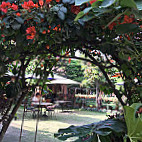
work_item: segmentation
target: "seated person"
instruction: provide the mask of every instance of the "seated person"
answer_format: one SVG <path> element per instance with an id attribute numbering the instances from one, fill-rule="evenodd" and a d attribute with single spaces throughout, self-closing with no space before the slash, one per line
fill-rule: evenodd
<path id="1" fill-rule="evenodd" d="M 32 97 L 32 102 L 39 102 L 41 97 L 40 94 L 41 93 L 36 93 L 36 95 L 34 95 L 33 99 Z"/>

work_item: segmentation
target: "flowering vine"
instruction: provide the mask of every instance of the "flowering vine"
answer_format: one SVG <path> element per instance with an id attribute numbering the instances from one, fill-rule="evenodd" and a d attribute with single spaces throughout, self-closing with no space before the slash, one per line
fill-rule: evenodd
<path id="1" fill-rule="evenodd" d="M 36 34 L 36 31 L 34 26 L 32 26 L 26 29 L 27 39 L 34 39 Z"/>

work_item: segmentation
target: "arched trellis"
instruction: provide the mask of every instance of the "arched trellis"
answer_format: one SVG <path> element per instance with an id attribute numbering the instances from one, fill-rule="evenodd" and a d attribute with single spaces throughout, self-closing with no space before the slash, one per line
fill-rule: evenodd
<path id="1" fill-rule="evenodd" d="M 108 3 L 106 5 L 103 3 L 100 2 L 100 4 L 102 4 L 102 6 L 99 6 L 99 8 L 105 7 L 109 9 L 109 6 L 110 8 L 116 5 L 114 3 L 117 2 L 116 7 L 116 8 L 113 8 L 115 10 L 113 11 L 110 9 L 110 12 L 107 13 L 109 15 L 109 13 L 110 13 L 110 16 L 108 18 L 104 11 L 104 13 L 97 13 L 97 17 L 99 17 L 101 20 L 105 19 L 103 22 L 106 21 L 105 24 L 102 25 L 97 22 L 98 21 L 98 19 L 94 20 L 96 22 L 92 23 L 93 25 L 91 25 L 91 21 L 89 21 L 87 26 L 89 30 L 91 30 L 87 32 L 88 33 L 88 35 L 85 33 L 85 38 L 79 38 L 79 40 L 76 39 L 75 37 L 75 41 L 77 41 L 77 42 L 74 42 L 70 40 L 70 43 L 68 39 L 71 39 L 72 38 L 72 36 L 68 36 L 68 32 L 67 32 L 67 35 L 65 34 L 65 37 L 67 36 L 67 39 L 66 38 L 63 39 L 67 40 L 67 43 L 69 46 L 72 47 L 71 43 L 75 45 L 80 41 L 81 43 L 80 45 L 81 45 L 82 50 L 84 50 L 85 46 L 88 46 L 86 49 L 86 54 L 84 54 L 88 56 L 87 54 L 91 52 L 89 50 L 93 51 L 94 50 L 94 48 L 91 48 L 93 45 L 94 44 L 95 47 L 97 47 L 97 45 L 96 45 L 98 43 L 98 45 L 100 44 L 100 47 L 102 47 L 103 46 L 105 50 L 107 49 L 111 50 L 108 52 L 105 51 L 107 54 L 110 54 L 111 51 L 113 54 L 114 59 L 119 60 L 118 65 L 120 63 L 120 66 L 123 65 L 123 64 L 129 68 L 130 71 L 133 72 L 133 68 L 132 69 L 130 69 L 130 61 L 129 60 L 127 64 L 124 64 L 124 61 L 127 62 L 127 55 L 126 57 L 125 60 L 117 58 L 118 56 L 115 56 L 115 53 L 117 55 L 119 50 L 120 51 L 120 49 L 126 49 L 126 45 L 124 45 L 124 48 L 117 48 L 117 50 L 114 52 L 114 49 L 116 49 L 115 43 L 114 45 L 112 44 L 113 43 L 115 42 L 114 40 L 112 41 L 110 39 L 114 39 L 115 31 L 121 32 L 125 34 L 125 29 L 127 29 L 126 25 L 125 26 L 126 28 L 123 28 L 124 29 L 124 32 L 122 32 L 122 30 L 120 30 L 122 27 L 120 26 L 120 29 L 117 28 L 117 30 L 110 31 L 110 33 L 113 33 L 108 35 L 110 35 L 105 38 L 106 41 L 106 38 L 110 37 L 110 39 L 108 40 L 108 42 L 113 42 L 110 45 L 109 43 L 106 45 L 105 44 L 101 44 L 102 41 L 104 41 L 104 38 L 103 38 L 106 33 L 101 31 L 104 29 L 105 24 L 107 24 L 107 26 L 114 26 L 110 24 L 116 24 L 114 22 L 118 17 L 123 14 L 127 11 L 133 14 L 135 12 L 140 16 L 138 13 L 139 13 L 139 11 L 135 11 L 136 10 L 136 6 L 135 3 L 133 1 L 130 1 L 130 3 L 125 1 L 124 2 L 121 0 L 120 4 L 121 4 L 120 7 L 118 6 L 118 1 L 111 1 L 112 3 L 109 3 L 109 0 Z M 125 87 L 126 91 L 124 92 L 126 96 L 128 97 L 128 100 L 131 100 L 131 96 L 136 93 L 133 93 L 133 90 L 131 91 L 132 86 L 128 87 L 130 85 L 128 84 L 131 81 L 131 84 L 133 84 L 133 79 L 130 79 L 130 76 L 129 75 L 127 76 L 128 70 L 126 68 L 123 71 L 126 69 L 126 75 L 125 75 L 125 78 L 127 78 L 126 83 L 125 83 L 126 88 Z M 17 21 L 20 29 L 22 23 L 23 24 L 24 22 L 23 20 L 18 18 L 18 20 L 15 19 L 15 11 L 13 12 L 14 15 L 12 15 L 12 17 L 9 18 L 14 18 L 13 23 L 11 24 L 11 19 L 9 24 L 11 28 L 12 25 L 13 28 L 12 31 L 16 31 L 16 33 L 18 33 L 19 34 L 19 32 L 17 32 L 17 26 L 14 25 L 15 24 L 17 25 Z M 109 79 L 104 69 L 104 66 L 101 65 L 99 66 L 103 73 L 108 80 L 109 84 L 113 89 L 119 98 L 119 99 L 121 99 L 121 93 L 118 90 L 115 90 L 115 87 Z M 22 41 L 21 40 L 19 40 L 20 38 L 17 38 L 17 37 L 20 37 L 19 35 L 16 34 L 17 44 L 24 43 L 25 42 L 23 36 L 21 36 Z M 16 50 L 21 52 L 21 46 L 19 46 L 20 48 L 18 48 L 18 46 L 16 48 L 15 45 L 13 45 L 14 54 L 10 54 L 12 58 L 13 55 L 15 55 Z M 28 54 L 30 57 L 32 52 L 33 52 L 33 47 L 32 50 L 30 52 L 25 51 L 21 54 L 21 56 L 17 56 L 20 57 L 20 58 Z M 95 29 L 96 29 L 98 34 L 93 36 L 92 31 L 92 27 L 95 27 Z M 55 34 L 55 41 L 57 40 L 57 43 L 60 43 L 60 40 L 58 40 L 59 38 L 57 38 L 59 36 L 58 34 Z M 80 27 L 78 31 L 76 27 L 75 30 L 72 30 L 73 31 L 73 33 L 76 31 L 78 34 L 82 35 L 83 32 L 82 33 L 79 33 L 80 30 Z M 131 49 L 131 47 L 129 46 L 128 50 L 125 51 L 128 52 L 132 50 L 133 51 L 133 48 Z M 45 7 L 40 3 L 41 11 L 43 10 L 43 7 Z M 15 40 L 15 36 L 10 34 L 10 37 L 14 38 L 13 42 Z M 126 36 L 123 36 L 122 41 L 125 41 Z M 88 37 L 89 40 L 88 43 L 86 43 L 86 37 Z M 132 52 L 132 56 L 136 57 L 137 54 L 133 54 L 134 52 Z M 138 74 L 138 72 L 134 72 L 134 73 L 137 73 L 133 75 L 135 77 L 135 75 L 139 77 L 137 74 Z M 87 11 L 87 14 L 85 13 L 85 16 L 88 16 L 88 15 L 90 12 Z M 54 18 L 52 16 L 49 15 L 50 17 L 44 19 L 49 19 L 51 17 L 51 18 Z M 99 65 L 99 62 L 96 62 L 95 59 L 94 62 L 96 62 L 96 65 Z M 49 41 L 46 39 L 47 43 L 52 39 L 49 38 Z M 121 14 L 119 10 L 126 10 L 123 12 L 121 11 Z M 101 27 L 99 31 L 98 25 L 100 25 Z M 127 43 L 131 43 L 131 41 L 127 41 L 127 39 L 126 40 Z M 62 15 L 63 15 L 63 19 L 65 16 L 64 12 Z M 3 44 L 0 45 L 4 45 L 4 50 L 6 46 L 4 45 L 4 41 Z M 11 62 L 11 59 L 10 60 L 8 59 L 7 62 Z M 41 15 L 41 18 L 42 18 L 42 16 L 40 12 L 38 15 Z M 47 23 L 51 23 L 49 22 L 51 20 L 52 21 L 52 19 L 49 20 Z M 29 27 L 30 25 L 28 25 L 27 29 L 29 30 Z M 28 16 L 30 15 L 29 12 L 27 12 Z M 49 46 L 46 47 L 46 49 L 49 49 Z M 134 65 L 136 70 L 137 65 Z M 36 49 L 38 54 L 40 52 Z M 134 84 L 133 86 L 136 88 L 136 85 Z M 42 20 L 39 20 L 39 22 L 41 23 Z M 39 35 L 40 37 L 40 41 L 42 36 Z M 102 18 L 101 19 L 99 15 L 101 15 Z M 90 23 L 91 27 L 88 27 Z M 39 43 L 39 42 L 35 42 L 37 46 L 37 43 Z M 123 9 L 118 9 L 121 8 L 121 5 Z M 24 18 L 27 16 L 23 15 Z M 91 15 L 93 11 L 90 10 L 91 11 Z M 133 29 L 133 24 L 132 24 L 132 29 Z M 34 31 L 34 36 L 35 36 L 35 31 Z M 56 20 L 55 23 L 58 23 Z M 32 46 L 35 48 L 35 45 Z M 141 83 L 141 81 L 138 82 L 138 83 Z M 135 8 L 133 10 L 131 8 Z M 102 10 L 98 10 L 102 12 Z M 5 14 L 9 16 L 9 14 Z M 27 19 L 26 23 L 29 19 Z M 133 45 L 133 41 L 132 41 L 132 45 Z M 53 46 L 56 50 L 58 50 Z M 139 56 L 139 52 L 138 52 L 138 56 Z M 6 25 L 3 23 L 4 26 Z M 11 53 L 11 50 L 9 50 L 10 52 Z M 71 13 L 69 13 L 69 16 Z M 96 15 L 96 13 L 93 14 Z M 116 15 L 116 12 L 118 15 Z M 66 19 L 67 19 L 67 16 L 66 16 Z M 114 29 L 117 27 L 114 27 Z M 64 31 L 66 31 L 65 28 Z M 45 34 L 45 31 L 44 31 L 44 34 Z M 25 35 L 25 32 L 24 32 L 24 35 Z M 91 36 L 89 36 L 89 33 Z M 111 35 L 113 35 L 111 38 Z M 94 37 L 97 37 L 96 39 Z M 88 45 L 91 45 L 90 47 Z M 26 47 L 29 50 L 29 48 Z M 92 58 L 92 61 L 93 61 L 93 58 Z M 126 105 L 123 103 L 123 105 Z M 13 14 L 11 13 L 10 15 Z M 107 33 L 109 32 L 108 30 Z M 99 40 L 101 41 L 100 43 Z M 14 112 L 17 110 L 15 109 L 15 111 Z M 20 4 L 18 3 L 18 5 Z M 34 4 L 33 6 L 35 6 Z M 38 9 L 38 11 L 40 10 Z M 69 12 L 70 10 L 68 10 Z M 57 19 L 56 17 L 55 19 Z M 113 18 L 115 18 L 114 20 Z M 31 23 L 31 21 L 29 23 Z M 95 23 L 97 24 L 95 25 Z M 48 26 L 46 25 L 46 27 Z M 3 28 L 1 28 L 3 30 Z M 21 31 L 20 33 L 22 33 Z M 53 36 L 53 34 L 51 34 Z M 84 48 L 82 48 L 84 46 Z M 111 49 L 110 47 L 112 47 Z M 7 48 L 8 50 L 9 48 Z M 130 104 L 131 102 L 129 102 Z M 7 9 L 4 9 L 7 10 Z M 22 16 L 20 17 L 21 18 Z M 61 17 L 58 17 L 61 18 Z M 7 29 L 7 26 L 6 26 Z M 70 31 L 70 28 L 69 31 Z M 133 30 L 132 30 L 133 33 Z M 126 9 L 125 8 L 126 7 Z M 73 19 L 74 20 L 74 18 Z M 103 27 L 103 29 L 102 28 Z M 120 34 L 121 35 L 121 33 Z M 141 37 L 140 38 L 141 39 Z M 19 43 L 18 42 L 19 41 Z M 83 43 L 84 42 L 84 44 Z M 7 51 L 6 52 L 7 53 Z M 2 53 L 3 54 L 3 52 Z"/>

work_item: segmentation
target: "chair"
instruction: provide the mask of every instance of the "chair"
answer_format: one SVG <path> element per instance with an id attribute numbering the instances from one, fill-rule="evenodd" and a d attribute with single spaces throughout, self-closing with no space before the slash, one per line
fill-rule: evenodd
<path id="1" fill-rule="evenodd" d="M 55 113 L 56 103 L 55 105 L 49 106 L 46 108 L 46 110 L 48 113 L 48 117 L 51 118 L 54 116 L 57 120 Z"/>
<path id="2" fill-rule="evenodd" d="M 24 100 L 25 109 L 25 113 L 26 115 L 29 111 L 31 115 L 32 113 L 32 117 L 35 118 L 36 118 L 37 114 L 35 113 L 38 112 L 38 108 L 35 107 L 31 105 L 31 103 L 30 99 L 25 99 L 27 100 Z"/>
<path id="3" fill-rule="evenodd" d="M 73 109 L 73 104 L 70 102 L 69 102 L 65 104 L 65 108 L 67 112 L 72 112 L 71 109 Z"/>
<path id="4" fill-rule="evenodd" d="M 55 102 L 55 106 L 57 114 L 59 111 L 60 108 L 61 110 L 61 106 L 56 100 Z"/>

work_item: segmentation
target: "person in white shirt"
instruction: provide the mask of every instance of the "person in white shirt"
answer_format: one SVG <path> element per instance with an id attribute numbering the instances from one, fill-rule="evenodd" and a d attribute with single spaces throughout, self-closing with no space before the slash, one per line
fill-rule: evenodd
<path id="1" fill-rule="evenodd" d="M 32 97 L 32 102 L 39 102 L 41 97 L 40 94 L 41 93 L 36 93 L 36 95 L 34 95 L 33 99 Z"/>

